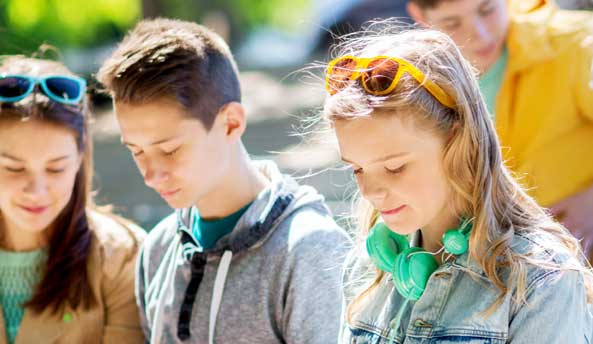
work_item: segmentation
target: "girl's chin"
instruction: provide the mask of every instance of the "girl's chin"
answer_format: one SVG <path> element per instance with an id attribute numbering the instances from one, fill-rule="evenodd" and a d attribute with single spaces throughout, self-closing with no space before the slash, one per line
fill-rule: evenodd
<path id="1" fill-rule="evenodd" d="M 398 234 L 403 235 L 408 235 L 412 234 L 417 231 L 417 228 L 413 226 L 405 225 L 401 223 L 394 223 L 394 221 L 388 221 L 387 219 L 383 219 L 385 224 L 389 227 L 389 229 Z"/>

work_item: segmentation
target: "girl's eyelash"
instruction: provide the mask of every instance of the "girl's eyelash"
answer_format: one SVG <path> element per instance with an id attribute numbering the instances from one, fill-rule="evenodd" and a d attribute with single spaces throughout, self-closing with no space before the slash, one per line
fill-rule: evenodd
<path id="1" fill-rule="evenodd" d="M 384 168 L 389 173 L 396 174 L 400 173 L 404 170 L 405 166 L 406 165 L 403 165 L 395 169 Z"/>
<path id="2" fill-rule="evenodd" d="M 26 169 L 22 168 L 15 168 L 5 167 L 4 169 L 9 172 L 14 173 L 19 173 L 24 171 Z M 58 174 L 63 172 L 66 170 L 63 168 L 59 169 L 46 169 L 47 172 L 53 174 Z"/>
<path id="3" fill-rule="evenodd" d="M 47 169 L 47 172 L 54 174 L 57 174 L 61 173 L 65 171 L 65 169 Z"/>
<path id="4" fill-rule="evenodd" d="M 400 167 L 394 169 L 390 169 L 386 167 L 385 168 L 386 171 L 391 174 L 398 174 L 402 172 L 405 168 L 405 165 L 401 165 Z M 357 168 L 351 167 L 352 169 L 352 173 L 355 174 L 360 174 L 364 171 L 363 170 L 362 168 Z"/>

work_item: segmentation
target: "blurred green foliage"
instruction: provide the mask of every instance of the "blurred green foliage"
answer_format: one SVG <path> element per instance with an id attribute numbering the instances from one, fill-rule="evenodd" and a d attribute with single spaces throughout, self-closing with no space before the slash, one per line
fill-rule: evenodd
<path id="1" fill-rule="evenodd" d="M 269 25 L 288 30 L 293 29 L 309 8 L 310 0 L 293 0 L 289 1 L 281 0 L 218 0 L 215 7 L 212 1 L 202 1 L 205 3 L 210 3 L 211 10 L 216 10 L 217 6 L 224 6 L 225 10 L 233 19 L 237 21 L 240 27 L 251 29 L 260 25 Z"/>
<path id="2" fill-rule="evenodd" d="M 0 50 L 2 54 L 19 53 L 29 53 L 36 50 L 43 42 L 60 47 L 72 46 L 77 47 L 88 47 L 109 42 L 119 36 L 139 18 L 141 13 L 141 2 L 136 0 L 0 0 Z"/>
<path id="3" fill-rule="evenodd" d="M 144 0 L 143 5 L 145 12 L 145 16 L 154 16 L 159 15 L 168 17 L 201 22 L 206 17 L 210 14 L 223 15 L 230 28 L 230 44 L 233 45 L 241 40 L 250 32 L 260 26 L 272 26 L 279 29 L 289 31 L 298 27 L 302 18 L 307 17 L 313 0 L 214 0 Z"/>
<path id="4" fill-rule="evenodd" d="M 141 16 L 164 16 L 200 22 L 207 13 L 223 14 L 230 26 L 230 41 L 234 43 L 244 38 L 245 34 L 260 25 L 270 25 L 286 30 L 293 29 L 306 12 L 311 0 L 293 0 L 289 1 L 275 0 L 196 0 L 192 1 L 182 0 L 0 0 L 0 54 L 33 53 L 43 42 L 59 47 L 76 47 L 83 48 L 96 46 L 118 40 Z"/>

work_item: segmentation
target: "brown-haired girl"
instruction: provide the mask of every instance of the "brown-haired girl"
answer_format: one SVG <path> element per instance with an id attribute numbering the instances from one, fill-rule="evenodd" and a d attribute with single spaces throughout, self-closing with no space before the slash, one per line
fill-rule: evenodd
<path id="1" fill-rule="evenodd" d="M 142 231 L 106 212 L 98 212 L 91 201 L 92 159 L 91 141 L 87 130 L 88 114 L 85 97 L 86 82 L 58 62 L 14 56 L 4 58 L 0 65 L 0 304 L 0 343 L 136 343 L 143 342 L 134 295 L 134 268 L 137 249 L 144 235 Z"/>

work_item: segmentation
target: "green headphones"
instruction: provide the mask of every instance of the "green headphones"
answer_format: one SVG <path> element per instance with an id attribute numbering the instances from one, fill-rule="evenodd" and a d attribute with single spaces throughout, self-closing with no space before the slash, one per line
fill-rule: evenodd
<path id="1" fill-rule="evenodd" d="M 366 241 L 366 247 L 369 255 L 376 266 L 383 271 L 391 273 L 396 289 L 404 298 L 414 301 L 420 298 L 432 273 L 439 267 L 435 258 L 430 253 L 419 247 L 410 247 L 407 237 L 396 233 L 391 230 L 383 223 L 377 223 L 372 228 Z M 471 220 L 463 218 L 459 228 L 451 229 L 444 234 L 442 240 L 445 252 L 450 254 L 459 255 L 463 254 L 468 250 L 469 236 L 472 227 Z"/>

